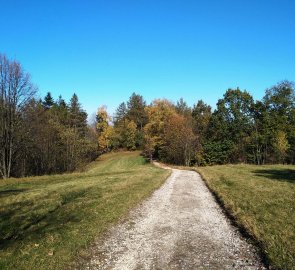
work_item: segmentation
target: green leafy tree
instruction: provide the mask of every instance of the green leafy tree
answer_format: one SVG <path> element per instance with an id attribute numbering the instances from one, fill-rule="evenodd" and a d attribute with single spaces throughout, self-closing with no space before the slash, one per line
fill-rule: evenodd
<path id="1" fill-rule="evenodd" d="M 201 100 L 199 100 L 194 106 L 192 112 L 192 128 L 195 135 L 197 139 L 196 142 L 196 151 L 195 160 L 197 165 L 205 165 L 206 163 L 204 157 L 204 145 L 207 141 L 208 140 L 208 136 L 207 136 L 209 124 L 212 114 L 211 110 L 211 106 L 210 106 L 206 104 Z"/>
<path id="2" fill-rule="evenodd" d="M 192 115 L 194 122 L 194 132 L 203 139 L 207 132 L 210 119 L 212 114 L 211 110 L 211 106 L 208 105 L 203 102 L 203 100 L 199 100 L 194 106 L 192 111 Z"/>
<path id="3" fill-rule="evenodd" d="M 262 101 L 256 101 L 252 108 L 253 120 L 253 129 L 249 139 L 249 143 L 247 153 L 248 151 L 248 157 L 249 161 L 258 165 L 264 164 L 267 162 L 269 150 L 271 145 L 272 132 L 271 131 L 271 118 L 266 106 Z"/>
<path id="4" fill-rule="evenodd" d="M 223 149 L 228 156 L 225 160 L 232 162 L 247 162 L 247 155 L 248 139 L 251 135 L 253 128 L 253 123 L 252 110 L 254 102 L 252 96 L 246 91 L 241 91 L 239 88 L 235 89 L 230 89 L 225 92 L 223 99 L 218 100 L 217 108 L 211 116 L 208 133 L 212 142 L 216 142 L 210 145 L 222 144 L 231 148 L 225 150 L 224 147 L 218 147 L 219 149 Z"/>
<path id="5" fill-rule="evenodd" d="M 289 81 L 282 81 L 276 85 L 266 90 L 265 96 L 263 98 L 263 102 L 266 108 L 267 116 L 271 121 L 268 121 L 268 124 L 266 128 L 268 132 L 268 145 L 270 145 L 267 157 L 267 162 L 282 162 L 282 156 L 278 154 L 277 147 L 277 143 L 272 143 L 277 141 L 278 135 L 283 131 L 285 132 L 285 136 L 289 146 L 288 149 L 292 149 L 288 152 L 289 156 L 285 155 L 290 161 L 294 159 L 294 151 L 291 150 L 295 148 L 294 144 L 295 140 L 294 136 L 295 132 L 294 112 L 295 108 L 295 98 L 294 83 Z"/>

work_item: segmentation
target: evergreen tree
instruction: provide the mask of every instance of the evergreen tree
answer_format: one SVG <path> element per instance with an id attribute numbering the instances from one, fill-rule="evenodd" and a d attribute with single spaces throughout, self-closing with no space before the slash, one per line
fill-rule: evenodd
<path id="1" fill-rule="evenodd" d="M 69 109 L 69 122 L 70 126 L 74 128 L 80 135 L 85 135 L 85 134 L 87 127 L 87 113 L 81 108 L 81 104 L 79 103 L 78 96 L 74 93 L 70 101 L 70 103 L 68 107 Z"/>
<path id="2" fill-rule="evenodd" d="M 116 112 L 114 118 L 114 125 L 116 126 L 121 122 L 123 121 L 126 116 L 128 111 L 127 112 L 127 107 L 125 103 L 126 102 L 122 102 L 118 107 L 116 110 Z"/>
<path id="3" fill-rule="evenodd" d="M 139 130 L 143 130 L 143 128 L 147 122 L 147 115 L 145 111 L 146 103 L 141 95 L 140 95 L 133 93 L 129 99 L 129 100 L 127 103 L 127 107 L 128 109 L 127 114 L 127 118 L 131 121 L 132 121 L 137 125 L 137 129 Z"/>
<path id="4" fill-rule="evenodd" d="M 183 99 L 184 98 L 180 98 L 177 102 L 175 108 L 177 113 L 186 117 L 187 119 L 190 115 L 191 116 L 192 111 L 191 110 L 191 109 Z"/>
<path id="5" fill-rule="evenodd" d="M 44 97 L 44 101 L 42 103 L 44 108 L 46 109 L 50 109 L 55 103 L 50 92 L 47 92 L 46 96 Z"/>

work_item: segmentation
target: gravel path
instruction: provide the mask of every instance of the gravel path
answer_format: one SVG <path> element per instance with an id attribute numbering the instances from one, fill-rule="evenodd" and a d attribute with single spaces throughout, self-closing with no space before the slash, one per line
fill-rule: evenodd
<path id="1" fill-rule="evenodd" d="M 90 261 L 81 264 L 80 269 L 111 269 L 115 270 L 150 269 L 219 269 L 264 269 L 257 255 L 254 247 L 241 237 L 237 229 L 232 226 L 197 173 L 190 171 L 185 171 L 173 169 L 172 173 L 163 186 L 155 192 L 152 196 L 131 212 L 126 220 L 112 228 L 103 239 L 98 240 L 91 250 L 92 257 Z"/>

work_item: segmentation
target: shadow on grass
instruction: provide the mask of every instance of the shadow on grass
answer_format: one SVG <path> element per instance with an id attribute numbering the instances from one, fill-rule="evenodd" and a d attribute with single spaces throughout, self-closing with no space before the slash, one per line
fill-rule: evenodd
<path id="1" fill-rule="evenodd" d="M 71 224 L 81 222 L 85 217 L 84 210 L 74 211 L 74 204 L 77 199 L 86 198 L 89 189 L 82 190 L 69 192 L 65 194 L 61 194 L 61 201 L 55 203 L 54 208 L 48 209 L 42 209 L 44 206 L 40 204 L 34 206 L 31 202 L 19 202 L 18 204 L 14 204 L 13 208 L 1 213 L 2 220 L 0 223 L 0 249 L 4 249 L 16 243 L 17 241 L 27 239 L 42 239 L 46 233 L 55 232 L 62 232 L 65 226 L 71 226 Z M 19 211 L 29 204 L 32 204 L 32 208 L 27 209 L 23 212 Z M 102 196 L 102 193 L 94 195 L 96 198 Z M 41 210 L 46 210 L 45 213 Z M 91 197 L 87 199 L 91 199 Z"/>
<path id="2" fill-rule="evenodd" d="M 295 170 L 289 169 L 266 169 L 262 170 L 257 170 L 253 171 L 257 176 L 272 179 L 270 180 L 275 180 L 280 181 L 287 182 L 295 184 Z"/>
<path id="3" fill-rule="evenodd" d="M 7 196 L 16 195 L 22 192 L 26 191 L 26 189 L 11 189 L 7 190 L 1 190 L 0 193 L 0 198 L 3 197 Z"/>

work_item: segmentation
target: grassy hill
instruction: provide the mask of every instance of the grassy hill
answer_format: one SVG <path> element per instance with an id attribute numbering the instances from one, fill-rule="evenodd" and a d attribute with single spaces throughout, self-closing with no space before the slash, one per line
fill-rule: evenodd
<path id="1" fill-rule="evenodd" d="M 200 172 L 210 188 L 215 192 L 226 208 L 240 225 L 259 241 L 264 250 L 265 254 L 271 265 L 278 269 L 294 269 L 295 263 L 295 166 L 276 165 L 268 166 L 242 165 L 223 165 L 217 166 L 198 168 L 199 173 Z"/>
<path id="2" fill-rule="evenodd" d="M 81 250 L 87 247 L 92 241 L 109 227 L 112 223 L 116 222 L 141 200 L 149 195 L 165 181 L 169 172 L 146 163 L 144 159 L 140 157 L 139 152 L 124 152 L 120 153 L 112 153 L 101 156 L 98 160 L 90 164 L 83 173 L 77 173 L 17 179 L 0 180 L 0 269 L 60 269 L 67 268 Z"/>

